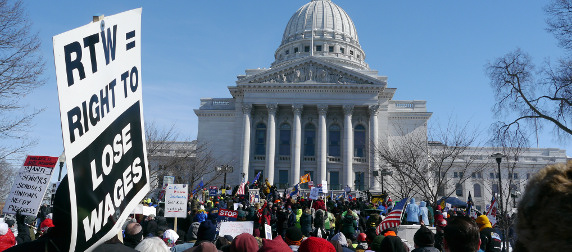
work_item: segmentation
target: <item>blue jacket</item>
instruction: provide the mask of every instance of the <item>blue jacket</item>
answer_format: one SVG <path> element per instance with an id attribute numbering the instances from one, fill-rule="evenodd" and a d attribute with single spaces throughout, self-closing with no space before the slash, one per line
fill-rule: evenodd
<path id="1" fill-rule="evenodd" d="M 422 201 L 421 200 L 419 207 L 420 215 L 422 220 L 426 226 L 429 226 L 430 224 L 428 217 L 428 208 L 426 206 L 426 202 Z"/>
<path id="2" fill-rule="evenodd" d="M 415 199 L 413 198 L 411 198 L 410 203 L 407 207 L 406 211 L 407 215 L 407 220 L 408 222 L 412 222 L 419 223 L 419 214 L 420 216 L 419 206 L 415 204 Z"/>

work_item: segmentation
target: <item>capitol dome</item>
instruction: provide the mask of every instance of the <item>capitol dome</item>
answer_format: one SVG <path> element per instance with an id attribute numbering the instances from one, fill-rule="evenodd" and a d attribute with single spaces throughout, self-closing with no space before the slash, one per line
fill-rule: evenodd
<path id="1" fill-rule="evenodd" d="M 343 9 L 329 0 L 313 0 L 297 10 L 292 16 L 286 26 L 281 43 L 275 54 L 275 62 L 271 64 L 274 67 L 284 64 L 296 59 L 311 56 L 318 57 L 341 64 L 347 67 L 358 69 L 370 69 L 365 62 L 365 54 L 360 46 L 356 29 L 354 23 Z"/>

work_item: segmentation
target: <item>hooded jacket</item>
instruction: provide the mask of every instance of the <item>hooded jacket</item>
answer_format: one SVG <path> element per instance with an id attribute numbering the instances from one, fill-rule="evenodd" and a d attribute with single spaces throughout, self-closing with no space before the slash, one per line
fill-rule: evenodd
<path id="1" fill-rule="evenodd" d="M 419 217 L 420 213 L 419 208 L 420 207 L 415 204 L 415 199 L 411 197 L 410 204 L 409 203 L 406 210 L 407 218 L 406 220 L 409 222 L 419 223 Z"/>
<path id="2" fill-rule="evenodd" d="M 494 229 L 493 229 L 488 217 L 484 215 L 480 215 L 476 220 L 476 222 L 480 227 L 480 234 L 481 244 L 480 249 L 486 252 L 501 252 L 501 239 L 499 233 Z"/>
<path id="3" fill-rule="evenodd" d="M 419 206 L 419 210 L 421 219 L 424 223 L 425 225 L 429 226 L 430 224 L 428 214 L 428 208 L 426 207 L 426 203 L 425 201 L 421 201 Z"/>

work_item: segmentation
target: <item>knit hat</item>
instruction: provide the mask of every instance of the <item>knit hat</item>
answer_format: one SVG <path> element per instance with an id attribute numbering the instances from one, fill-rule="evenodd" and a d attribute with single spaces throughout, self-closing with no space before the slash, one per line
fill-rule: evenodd
<path id="1" fill-rule="evenodd" d="M 441 218 L 442 219 L 436 220 L 438 221 L 434 224 L 438 227 L 445 227 L 447 225 L 447 221 L 445 219 Z"/>
<path id="2" fill-rule="evenodd" d="M 422 247 L 424 247 L 433 246 L 434 242 L 434 235 L 431 230 L 430 230 L 424 226 L 420 226 L 422 227 L 415 233 L 414 238 L 414 242 L 417 246 Z"/>
<path id="3" fill-rule="evenodd" d="M 481 231 L 486 228 L 492 228 L 492 226 L 487 216 L 485 215 L 480 215 L 476 220 L 476 222 L 479 226 Z"/>
<path id="4" fill-rule="evenodd" d="M 303 241 L 298 250 L 300 252 L 336 252 L 336 250 L 332 244 L 325 239 L 316 237 L 310 237 Z"/>
<path id="5" fill-rule="evenodd" d="M 291 250 L 290 248 L 284 241 L 280 235 L 279 235 L 272 240 L 267 239 L 263 239 L 263 244 L 259 251 L 257 252 L 261 252 L 282 251 L 286 251 Z"/>
<path id="6" fill-rule="evenodd" d="M 300 245 L 302 242 L 303 236 L 301 231 L 300 228 L 298 228 L 294 226 L 288 228 L 285 235 L 285 242 L 289 245 Z"/>
<path id="7" fill-rule="evenodd" d="M 216 226 L 210 221 L 205 221 L 200 224 L 197 234 L 197 240 L 200 241 L 202 240 L 213 241 L 215 240 L 216 232 Z"/>
<path id="8" fill-rule="evenodd" d="M 0 235 L 4 235 L 8 232 L 8 228 L 9 229 L 7 224 L 3 222 L 0 222 Z"/>
<path id="9" fill-rule="evenodd" d="M 255 239 L 253 235 L 247 233 L 243 233 L 235 237 L 231 244 L 230 248 L 230 252 L 241 252 L 258 251 L 259 248 L 257 240 Z"/>
<path id="10" fill-rule="evenodd" d="M 172 247 L 174 246 L 179 236 L 174 230 L 170 229 L 167 229 L 163 234 L 163 239 L 165 242 L 167 246 Z"/>

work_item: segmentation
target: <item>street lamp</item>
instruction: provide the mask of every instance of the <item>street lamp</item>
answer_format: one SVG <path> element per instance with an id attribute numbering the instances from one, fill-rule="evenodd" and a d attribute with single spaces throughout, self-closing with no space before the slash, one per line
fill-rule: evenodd
<path id="1" fill-rule="evenodd" d="M 393 173 L 394 172 L 387 169 L 382 169 L 380 172 L 381 179 L 382 193 L 385 193 L 384 188 L 384 176 L 392 176 Z"/>
<path id="2" fill-rule="evenodd" d="M 63 152 L 62 153 L 59 158 L 59 165 L 60 163 L 59 169 L 60 167 L 58 178 L 58 182 L 62 181 L 61 180 L 61 175 L 63 167 L 63 163 L 64 164 L 66 160 L 65 151 Z"/>
<path id="3" fill-rule="evenodd" d="M 216 168 L 217 172 L 224 173 L 224 186 L 222 187 L 226 188 L 226 179 L 227 173 L 232 173 L 233 171 L 233 167 L 229 165 L 224 165 L 220 166 L 217 166 Z"/>
<path id="4" fill-rule="evenodd" d="M 490 157 L 495 159 L 497 163 L 498 179 L 499 184 L 498 185 L 499 193 L 499 197 L 501 217 L 500 221 L 504 221 L 505 215 L 505 213 L 503 203 L 502 184 L 501 176 L 502 177 L 501 171 L 501 167 L 500 167 L 502 159 L 506 157 L 507 156 L 501 153 L 495 153 L 490 156 Z"/>

